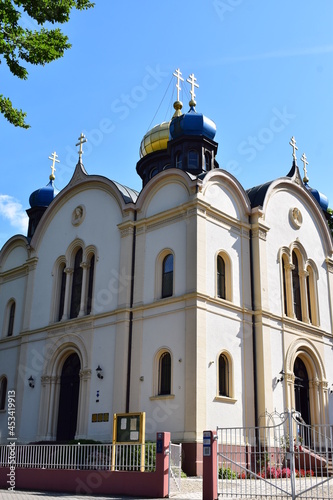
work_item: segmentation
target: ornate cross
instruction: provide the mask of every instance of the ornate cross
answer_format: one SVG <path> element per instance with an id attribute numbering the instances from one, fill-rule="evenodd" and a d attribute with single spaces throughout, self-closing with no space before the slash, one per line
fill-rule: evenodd
<path id="1" fill-rule="evenodd" d="M 78 146 L 79 146 L 79 161 L 81 162 L 83 151 L 82 152 L 82 147 L 83 143 L 87 142 L 87 140 L 82 132 L 81 131 L 80 137 L 78 139 L 79 142 L 75 145 Z"/>
<path id="2" fill-rule="evenodd" d="M 59 163 L 61 162 L 57 159 L 58 155 L 57 156 L 56 152 L 53 152 L 51 156 L 47 157 L 54 163 L 52 163 L 51 170 L 50 180 L 54 180 L 55 179 L 54 172 L 55 170 L 56 172 L 55 163 Z"/>
<path id="3" fill-rule="evenodd" d="M 184 81 L 184 80 L 181 75 L 180 69 L 178 68 L 173 74 L 177 79 L 177 85 L 176 83 L 177 93 L 177 101 L 179 101 L 180 94 L 179 96 L 179 94 L 181 89 L 180 85 L 180 81 Z"/>
<path id="4" fill-rule="evenodd" d="M 297 149 L 298 151 L 298 147 L 296 145 L 296 141 L 294 137 L 293 135 L 289 143 L 292 146 L 293 150 L 293 158 L 296 164 L 297 159 L 296 154 Z"/>
<path id="5" fill-rule="evenodd" d="M 302 160 L 304 166 L 303 167 L 304 173 L 303 182 L 305 183 L 309 182 L 309 179 L 307 175 L 307 165 L 309 164 L 306 157 L 305 153 L 303 153 L 301 158 L 301 162 Z"/>
<path id="6" fill-rule="evenodd" d="M 191 88 L 190 92 L 191 96 L 191 102 L 195 104 L 195 94 L 194 90 L 196 88 L 194 87 L 199 88 L 199 86 L 196 82 L 196 77 L 195 79 L 193 72 L 186 81 L 191 84 Z M 191 106 L 191 103 L 190 104 Z"/>

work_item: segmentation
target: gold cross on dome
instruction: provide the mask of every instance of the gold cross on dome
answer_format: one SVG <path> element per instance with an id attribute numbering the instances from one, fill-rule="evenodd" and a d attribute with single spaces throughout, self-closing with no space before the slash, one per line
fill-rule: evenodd
<path id="1" fill-rule="evenodd" d="M 177 85 L 176 83 L 177 93 L 177 101 L 179 101 L 181 87 L 180 86 L 180 81 L 184 81 L 184 80 L 181 75 L 180 69 L 178 68 L 173 74 L 177 79 Z"/>
<path id="2" fill-rule="evenodd" d="M 297 149 L 298 151 L 298 147 L 296 145 L 296 141 L 294 136 L 293 136 L 290 141 L 289 144 L 292 146 L 293 150 L 293 158 L 296 164 L 297 159 L 296 154 Z"/>
<path id="3" fill-rule="evenodd" d="M 191 96 L 191 104 L 192 102 L 195 106 L 195 94 L 194 90 L 196 88 L 194 87 L 199 88 L 199 86 L 196 82 L 197 79 L 195 78 L 193 72 L 186 81 L 191 84 L 191 88 L 190 92 Z"/>
<path id="4" fill-rule="evenodd" d="M 58 158 L 58 154 L 57 156 L 56 152 L 53 152 L 51 156 L 47 157 L 52 161 L 51 170 L 50 180 L 54 180 L 55 179 L 54 172 L 55 170 L 56 172 L 55 163 L 60 163 L 60 161 L 56 158 Z"/>
<path id="5" fill-rule="evenodd" d="M 79 161 L 81 161 L 83 152 L 82 147 L 83 143 L 87 142 L 87 140 L 82 132 L 81 131 L 80 137 L 78 139 L 79 142 L 75 145 L 78 146 L 79 146 Z"/>
<path id="6" fill-rule="evenodd" d="M 306 156 L 304 152 L 301 158 L 301 162 L 302 161 L 304 166 L 303 167 L 304 173 L 303 182 L 305 183 L 309 182 L 309 179 L 307 175 L 307 165 L 309 164 Z"/>

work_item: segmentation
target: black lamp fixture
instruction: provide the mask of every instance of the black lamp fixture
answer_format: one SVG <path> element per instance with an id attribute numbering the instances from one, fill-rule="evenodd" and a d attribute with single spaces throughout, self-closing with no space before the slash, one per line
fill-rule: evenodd
<path id="1" fill-rule="evenodd" d="M 97 376 L 99 379 L 103 379 L 104 378 L 103 375 L 103 371 L 101 367 L 100 366 L 99 364 L 97 368 L 96 367 Z"/>
<path id="2" fill-rule="evenodd" d="M 35 384 L 34 386 L 34 382 L 35 382 L 33 377 L 31 375 L 28 380 L 29 384 L 30 387 L 33 388 L 34 388 Z"/>
<path id="3" fill-rule="evenodd" d="M 283 369 L 279 372 L 280 377 L 276 380 L 276 383 L 282 382 L 284 379 L 284 377 L 285 373 Z"/>

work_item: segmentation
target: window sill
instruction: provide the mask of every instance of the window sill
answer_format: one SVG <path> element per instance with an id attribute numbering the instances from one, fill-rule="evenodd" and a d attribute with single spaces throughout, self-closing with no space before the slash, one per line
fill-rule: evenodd
<path id="1" fill-rule="evenodd" d="M 237 402 L 237 399 L 225 396 L 216 396 L 214 399 L 215 402 L 222 402 L 226 403 L 233 404 Z"/>
<path id="2" fill-rule="evenodd" d="M 6 409 L 0 409 L 0 415 L 2 413 L 6 413 Z"/>
<path id="3" fill-rule="evenodd" d="M 160 395 L 152 396 L 148 399 L 153 400 L 159 400 L 170 399 L 174 399 L 175 397 L 175 395 L 171 394 L 167 394 L 169 395 Z"/>

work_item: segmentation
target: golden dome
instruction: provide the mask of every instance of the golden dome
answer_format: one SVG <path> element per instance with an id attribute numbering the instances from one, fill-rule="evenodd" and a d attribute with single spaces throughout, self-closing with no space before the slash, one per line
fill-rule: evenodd
<path id="1" fill-rule="evenodd" d="M 141 158 L 150 153 L 158 151 L 167 149 L 167 145 L 169 138 L 169 128 L 170 122 L 162 122 L 161 124 L 157 125 L 147 132 L 143 138 L 141 142 L 140 149 L 140 158 Z"/>

